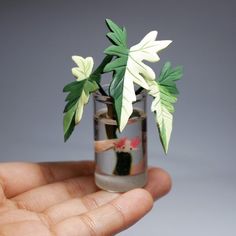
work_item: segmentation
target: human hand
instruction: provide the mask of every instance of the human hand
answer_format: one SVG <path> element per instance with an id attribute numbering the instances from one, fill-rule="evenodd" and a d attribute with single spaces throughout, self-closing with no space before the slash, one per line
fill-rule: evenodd
<path id="1" fill-rule="evenodd" d="M 120 193 L 112 193 L 100 190 L 96 187 L 93 176 L 94 168 L 94 163 L 90 161 L 82 161 L 80 162 L 40 163 L 41 164 L 29 163 L 6 163 L 0 164 L 0 235 L 9 236 L 43 236 L 106 235 L 113 235 L 129 227 L 145 215 L 152 207 L 153 201 L 163 196 L 170 190 L 171 182 L 169 175 L 164 170 L 157 168 L 150 168 L 148 174 L 148 182 L 144 189 L 135 189 L 122 194 Z"/>

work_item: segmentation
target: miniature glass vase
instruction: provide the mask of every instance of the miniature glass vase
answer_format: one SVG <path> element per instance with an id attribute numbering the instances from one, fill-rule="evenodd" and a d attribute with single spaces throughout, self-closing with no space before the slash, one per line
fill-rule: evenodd
<path id="1" fill-rule="evenodd" d="M 120 133 L 119 131 L 115 117 L 116 117 L 113 100 L 110 96 L 104 96 L 99 93 L 94 93 L 94 122 L 95 156 L 95 181 L 97 186 L 102 189 L 113 192 L 124 192 L 136 188 L 142 187 L 146 184 L 147 178 L 147 141 L 146 100 L 146 96 L 145 92 L 142 92 L 136 96 L 136 100 L 133 104 L 133 111 L 124 130 Z"/>

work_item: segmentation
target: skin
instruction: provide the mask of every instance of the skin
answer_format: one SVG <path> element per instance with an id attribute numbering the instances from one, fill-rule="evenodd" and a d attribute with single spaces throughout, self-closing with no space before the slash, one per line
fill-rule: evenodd
<path id="1" fill-rule="evenodd" d="M 6 163 L 0 164 L 0 236 L 17 236 L 21 235 L 28 236 L 74 236 L 81 235 L 85 236 L 96 235 L 113 235 L 124 230 L 132 225 L 143 217 L 147 213 L 151 210 L 154 201 L 168 193 L 171 187 L 171 179 L 167 172 L 159 168 L 150 168 L 148 174 L 148 182 L 144 189 L 136 189 L 123 193 L 112 193 L 100 190 L 95 186 L 93 175 L 94 167 L 94 163 L 89 161 L 83 161 L 79 162 L 41 163 Z"/>

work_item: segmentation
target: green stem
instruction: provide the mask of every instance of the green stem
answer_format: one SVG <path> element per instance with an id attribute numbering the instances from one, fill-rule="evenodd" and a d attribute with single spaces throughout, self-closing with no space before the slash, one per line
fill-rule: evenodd
<path id="1" fill-rule="evenodd" d="M 99 88 L 99 93 L 100 91 L 101 95 L 106 96 L 108 96 L 104 89 L 102 88 L 100 84 L 98 84 Z"/>

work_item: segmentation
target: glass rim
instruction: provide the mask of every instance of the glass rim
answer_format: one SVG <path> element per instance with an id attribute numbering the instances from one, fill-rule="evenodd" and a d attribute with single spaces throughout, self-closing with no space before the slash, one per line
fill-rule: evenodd
<path id="1" fill-rule="evenodd" d="M 96 101 L 104 102 L 109 103 L 113 103 L 113 98 L 110 96 L 106 95 L 102 95 L 99 91 L 98 89 L 97 91 L 93 93 L 93 96 Z M 146 98 L 146 95 L 147 93 L 145 89 L 143 89 L 140 93 L 136 95 L 136 101 L 132 102 L 135 103 L 141 101 Z M 103 89 L 108 90 L 109 86 L 109 84 L 104 84 L 102 87 Z"/>

